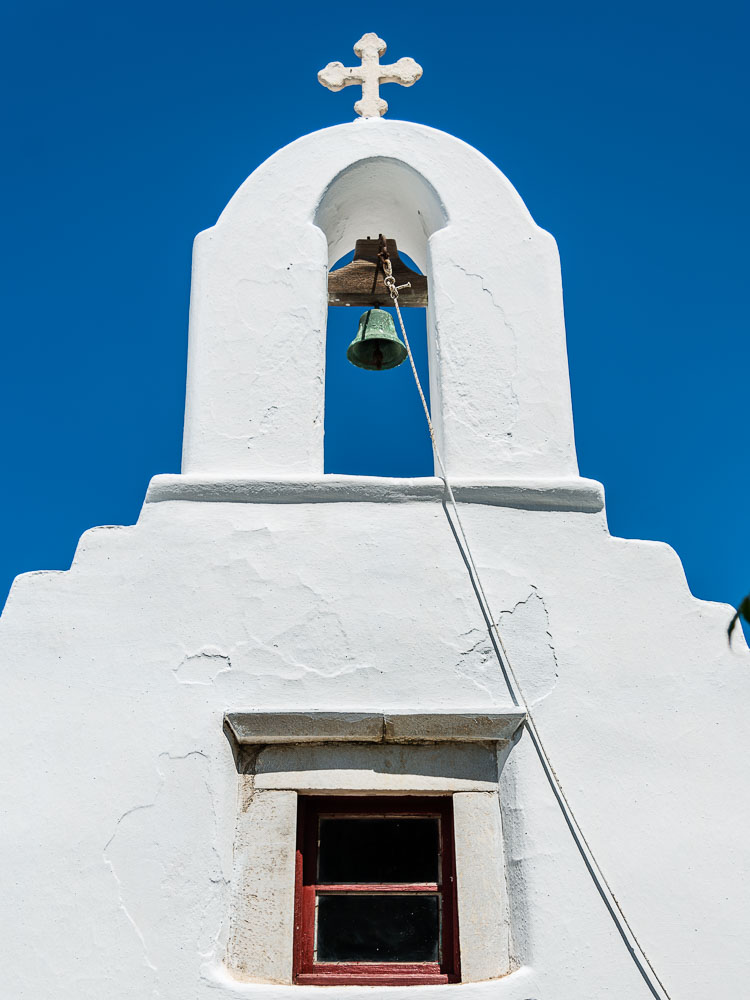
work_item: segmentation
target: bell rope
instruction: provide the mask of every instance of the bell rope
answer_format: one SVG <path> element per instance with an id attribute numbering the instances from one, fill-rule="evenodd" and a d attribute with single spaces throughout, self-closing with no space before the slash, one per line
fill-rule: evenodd
<path id="1" fill-rule="evenodd" d="M 526 714 L 524 724 L 578 850 L 601 898 L 634 963 L 655 1000 L 672 1000 L 630 924 L 586 838 L 543 744 L 529 705 L 511 662 L 497 623 L 494 619 L 459 513 L 457 505 L 437 443 L 430 413 L 419 378 L 398 302 L 399 290 L 407 285 L 396 286 L 385 238 L 381 233 L 379 255 L 385 274 L 384 284 L 388 287 L 398 319 L 416 385 L 426 418 L 435 457 L 455 519 L 458 532 L 455 537 L 463 553 L 481 610 L 490 631 L 495 633 L 497 644 L 493 643 L 499 664 L 514 704 L 522 706 Z"/>

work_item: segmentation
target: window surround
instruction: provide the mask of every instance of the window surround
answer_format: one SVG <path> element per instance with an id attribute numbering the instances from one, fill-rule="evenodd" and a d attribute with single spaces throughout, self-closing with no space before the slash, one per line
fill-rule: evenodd
<path id="1" fill-rule="evenodd" d="M 500 977 L 510 972 L 510 932 L 498 790 L 498 756 L 522 722 L 525 714 L 513 706 L 507 712 L 415 713 L 288 712 L 280 713 L 239 712 L 225 715 L 225 730 L 233 750 L 238 773 L 238 813 L 235 834 L 229 934 L 225 964 L 235 981 L 293 984 L 295 884 L 298 802 L 305 795 L 434 795 L 451 796 L 453 805 L 461 982 L 477 982 Z"/>

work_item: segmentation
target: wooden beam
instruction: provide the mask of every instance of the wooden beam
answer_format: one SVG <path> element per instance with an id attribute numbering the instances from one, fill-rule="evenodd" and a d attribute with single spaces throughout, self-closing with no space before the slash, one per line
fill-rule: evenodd
<path id="1" fill-rule="evenodd" d="M 350 264 L 328 274 L 328 306 L 359 306 L 365 308 L 376 306 L 392 306 L 392 300 L 384 282 L 384 271 L 378 258 L 379 240 L 367 238 L 356 240 L 354 259 Z M 428 300 L 427 277 L 412 270 L 400 259 L 395 240 L 388 239 L 387 247 L 397 285 L 411 282 L 411 287 L 402 289 L 399 294 L 399 306 L 404 307 L 426 307 Z"/>

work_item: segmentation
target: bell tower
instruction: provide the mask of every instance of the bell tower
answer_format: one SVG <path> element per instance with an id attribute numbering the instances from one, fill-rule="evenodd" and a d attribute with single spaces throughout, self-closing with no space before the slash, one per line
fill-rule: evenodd
<path id="1" fill-rule="evenodd" d="M 301 137 L 256 168 L 194 247 L 182 472 L 153 478 L 136 525 L 86 531 L 69 572 L 24 574 L 15 581 L 2 619 L 0 650 L 7 680 L 0 704 L 7 795 L 1 847 L 13 876 L 4 887 L 7 997 L 100 1000 L 104 996 L 182 1000 L 318 1000 L 321 985 L 354 1000 L 386 995 L 470 1000 L 627 1000 L 743 996 L 750 973 L 745 897 L 736 889 L 748 872 L 750 660 L 740 638 L 727 648 L 728 609 L 692 597 L 677 554 L 665 544 L 611 537 L 600 484 L 580 477 L 576 461 L 557 247 L 498 168 L 461 140 L 424 125 L 386 119 L 382 83 L 415 84 L 422 69 L 409 57 L 385 65 L 383 39 L 368 33 L 354 46 L 362 65 L 328 64 L 319 79 L 332 90 L 362 86 L 356 120 Z M 349 354 L 385 381 L 403 361 L 414 308 L 427 308 L 430 395 L 437 475 L 420 478 L 326 475 L 323 470 L 326 314 L 344 299 L 363 318 Z M 386 320 L 390 290 L 400 288 L 403 325 Z M 401 253 L 422 272 L 408 275 Z"/>
<path id="2" fill-rule="evenodd" d="M 429 288 L 428 335 L 433 416 L 446 466 L 459 483 L 532 490 L 551 499 L 562 490 L 596 502 L 597 488 L 577 477 L 558 258 L 554 239 L 535 225 L 519 196 L 494 165 L 464 143 L 428 127 L 364 116 L 356 121 L 306 136 L 279 152 L 249 178 L 232 199 L 214 228 L 199 235 L 195 243 L 183 473 L 191 488 L 216 476 L 249 481 L 270 477 L 317 480 L 323 473 L 323 420 L 324 356 L 329 267 L 370 234 L 383 233 L 418 264 Z M 370 52 L 372 46 L 363 40 L 356 50 Z M 329 66 L 320 76 L 328 82 L 333 72 Z"/>

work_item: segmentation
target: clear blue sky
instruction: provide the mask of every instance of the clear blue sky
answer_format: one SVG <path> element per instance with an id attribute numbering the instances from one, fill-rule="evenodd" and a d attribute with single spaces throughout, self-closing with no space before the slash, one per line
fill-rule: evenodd
<path id="1" fill-rule="evenodd" d="M 352 61 L 352 45 L 364 31 L 376 30 L 389 44 L 388 59 L 410 54 L 424 66 L 424 78 L 413 88 L 386 87 L 391 116 L 425 123 L 457 135 L 490 156 L 517 187 L 537 222 L 556 236 L 561 252 L 577 444 L 581 473 L 605 483 L 611 532 L 628 537 L 667 540 L 681 555 L 692 591 L 703 598 L 736 602 L 750 588 L 748 398 L 748 9 L 745 2 L 598 2 L 353 4 L 153 1 L 122 4 L 30 1 L 3 5 L 2 80 L 2 312 L 5 323 L 2 374 L 3 468 L 0 600 L 19 571 L 69 567 L 79 534 L 95 524 L 135 522 L 151 475 L 179 470 L 183 405 L 191 245 L 195 233 L 212 225 L 239 183 L 269 154 L 301 134 L 353 118 L 354 88 L 333 95 L 316 84 L 316 71 L 330 60 Z M 337 375 L 328 414 L 348 413 L 350 431 L 329 442 L 328 467 L 354 472 L 356 453 L 366 441 L 373 470 L 421 474 L 427 463 L 425 439 L 413 397 L 393 407 L 393 424 L 411 429 L 394 452 L 388 425 L 367 425 L 367 398 Z M 336 326 L 337 349 L 344 350 L 350 331 Z"/>

